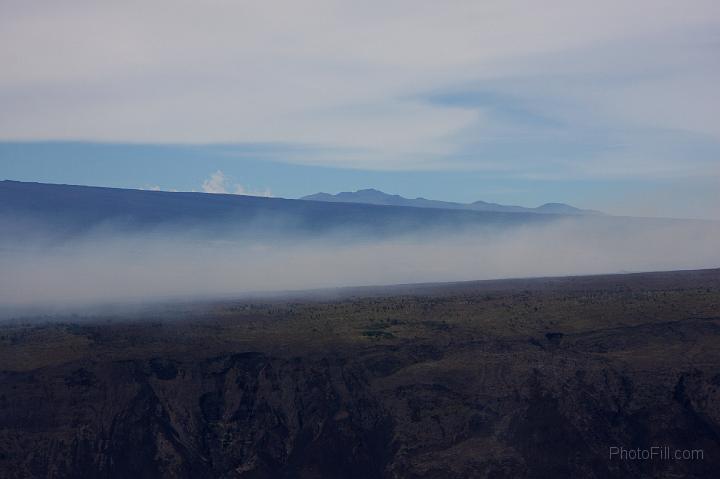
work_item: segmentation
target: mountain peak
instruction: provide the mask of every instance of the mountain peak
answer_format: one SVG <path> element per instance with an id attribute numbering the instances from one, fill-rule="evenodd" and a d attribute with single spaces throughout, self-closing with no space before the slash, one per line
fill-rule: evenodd
<path id="1" fill-rule="evenodd" d="M 599 212 L 588 210 L 584 210 L 562 203 L 547 203 L 535 208 L 507 205 L 486 202 L 478 200 L 470 204 L 425 199 L 421 197 L 413 199 L 403 197 L 399 195 L 389 194 L 374 188 L 366 188 L 351 192 L 341 192 L 336 194 L 318 193 L 300 198 L 302 200 L 355 203 L 396 206 L 403 206 L 425 208 L 448 209 L 456 209 L 498 212 L 517 212 L 545 214 L 577 215 L 598 214 Z"/>

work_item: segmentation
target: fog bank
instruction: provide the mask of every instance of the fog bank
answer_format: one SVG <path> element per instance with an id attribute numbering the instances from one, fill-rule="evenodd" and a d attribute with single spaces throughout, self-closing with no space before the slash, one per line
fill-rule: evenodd
<path id="1" fill-rule="evenodd" d="M 237 295 L 254 292 L 405 283 L 454 281 L 536 276 L 570 275 L 720 267 L 720 223 L 673 221 L 656 222 L 613 221 L 569 218 L 557 221 L 501 228 L 480 228 L 451 233 L 438 231 L 393 237 L 380 240 L 365 239 L 349 240 L 347 235 L 316 238 L 240 239 L 210 240 L 170 229 L 148 235 L 115 231 L 107 229 L 55 244 L 44 241 L 40 229 L 31 235 L 4 241 L 0 248 L 0 304 L 4 308 L 79 306 L 111 302 L 177 299 L 188 300 Z"/>

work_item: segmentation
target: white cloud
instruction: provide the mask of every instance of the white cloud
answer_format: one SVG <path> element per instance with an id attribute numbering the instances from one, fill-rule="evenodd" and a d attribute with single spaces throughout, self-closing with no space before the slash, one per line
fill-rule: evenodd
<path id="1" fill-rule="evenodd" d="M 227 188 L 227 180 L 223 172 L 219 170 L 211 174 L 208 179 L 204 180 L 201 187 L 203 192 L 208 193 L 213 193 L 224 194 L 228 193 Z"/>
<path id="2" fill-rule="evenodd" d="M 232 184 L 232 182 L 220 169 L 210 175 L 210 177 L 204 180 L 201 187 L 203 192 L 208 193 L 227 194 L 246 195 L 253 196 L 272 197 L 272 191 L 268 188 L 261 190 L 250 190 L 240 184 Z"/>

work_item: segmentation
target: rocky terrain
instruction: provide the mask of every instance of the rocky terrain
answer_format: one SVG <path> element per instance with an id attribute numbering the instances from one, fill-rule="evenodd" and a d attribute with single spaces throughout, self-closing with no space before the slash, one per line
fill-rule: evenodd
<path id="1" fill-rule="evenodd" d="M 311 295 L 198 304 L 178 304 L 72 316 L 5 319 L 0 327 L 0 477 L 346 478 L 539 478 L 716 477 L 720 467 L 720 269 L 685 272 L 482 282 L 351 290 Z M 631 460 L 609 459 L 610 447 L 647 448 L 654 446 L 704 451 L 701 460 Z"/>

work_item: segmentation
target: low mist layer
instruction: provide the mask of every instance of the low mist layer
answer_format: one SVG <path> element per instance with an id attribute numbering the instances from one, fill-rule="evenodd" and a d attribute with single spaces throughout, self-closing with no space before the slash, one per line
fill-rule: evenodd
<path id="1" fill-rule="evenodd" d="M 35 307 L 70 307 L 113 302 L 176 299 L 200 299 L 257 292 L 368 285 L 469 280 L 515 277 L 564 275 L 707 268 L 720 266 L 720 223 L 694 221 L 655 221 L 619 218 L 566 218 L 548 222 L 502 227 L 484 227 L 453 232 L 436 230 L 375 240 L 364 237 L 353 240 L 351 233 L 311 238 L 307 236 L 252 240 L 247 227 L 242 238 L 225 237 L 217 240 L 171 228 L 144 234 L 108 228 L 60 242 L 49 242 L 38 228 L 22 236 L 4 240 L 0 250 L 0 305 L 7 309 Z"/>

